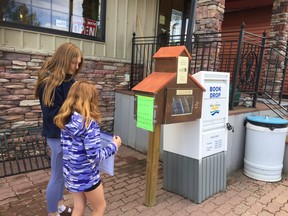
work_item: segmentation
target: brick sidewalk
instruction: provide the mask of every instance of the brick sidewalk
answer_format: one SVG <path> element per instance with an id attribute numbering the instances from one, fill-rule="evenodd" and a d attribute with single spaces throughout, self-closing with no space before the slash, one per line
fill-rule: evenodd
<path id="1" fill-rule="evenodd" d="M 254 215 L 261 216 L 283 216 L 288 215 L 288 179 L 285 175 L 280 182 L 274 183 L 268 183 L 250 179 L 243 175 L 241 170 L 228 178 L 227 186 L 227 190 L 211 197 L 204 201 L 200 204 L 196 204 L 178 195 L 169 192 L 162 189 L 163 181 L 162 167 L 160 163 L 157 197 L 156 205 L 150 208 L 143 205 L 145 193 L 145 182 L 146 156 L 123 145 L 115 158 L 115 174 L 113 177 L 103 174 L 102 176 L 107 204 L 106 213 L 107 216 L 115 216 L 119 215 L 132 216 L 140 215 L 147 216 L 167 216 L 171 215 L 176 216 L 194 215 L 199 216 L 205 215 L 214 216 L 220 216 L 225 215 L 229 216 L 238 215 L 250 216 Z M 49 169 L 3 178 L 0 179 L 0 216 L 29 215 L 35 215 L 43 216 L 47 215 L 46 211 L 45 190 L 49 177 L 50 171 Z M 65 201 L 67 205 L 72 205 L 72 198 L 66 190 L 65 197 Z M 87 207 L 85 215 L 91 215 L 91 210 Z"/>

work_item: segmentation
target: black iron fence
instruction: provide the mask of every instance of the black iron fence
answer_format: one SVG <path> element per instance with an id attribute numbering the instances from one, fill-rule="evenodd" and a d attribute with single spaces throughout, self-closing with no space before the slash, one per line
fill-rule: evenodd
<path id="1" fill-rule="evenodd" d="M 184 35 L 174 35 L 170 36 L 166 35 L 161 35 L 158 37 L 136 37 L 136 35 L 134 32 L 132 40 L 132 53 L 131 64 L 130 85 L 130 89 L 136 85 L 146 77 L 151 74 L 153 70 L 154 62 L 153 56 L 160 47 L 171 46 L 184 45 Z"/>
<path id="2" fill-rule="evenodd" d="M 265 63 L 262 68 L 263 77 L 263 86 L 261 90 L 262 94 L 262 98 L 265 98 L 264 103 L 279 116 L 283 118 L 287 118 L 287 104 L 281 102 L 284 95 L 287 99 L 288 91 L 288 80 L 286 75 L 287 71 L 288 55 L 288 41 L 279 41 L 267 39 L 266 44 L 264 58 Z"/>
<path id="3" fill-rule="evenodd" d="M 0 133 L 0 177 L 3 177 L 42 169 L 50 167 L 50 158 L 48 154 L 46 140 L 41 135 L 41 129 L 33 127 L 29 128 L 20 128 L 13 130 L 7 130 Z"/>
<path id="4" fill-rule="evenodd" d="M 221 32 L 215 33 L 194 34 L 191 46 L 191 53 L 192 59 L 190 63 L 192 74 L 201 70 L 229 72 L 231 75 L 229 108 L 232 109 L 240 104 L 251 107 L 255 107 L 259 95 L 266 95 L 266 98 L 272 99 L 277 106 L 281 106 L 281 99 L 285 90 L 285 77 L 287 66 L 287 45 L 266 37 L 266 32 L 261 36 L 245 31 L 243 24 L 240 31 Z M 130 87 L 132 88 L 150 74 L 153 70 L 154 63 L 153 54 L 162 46 L 170 46 L 185 45 L 185 35 L 168 36 L 164 39 L 159 37 L 137 37 L 133 33 L 132 50 Z"/>

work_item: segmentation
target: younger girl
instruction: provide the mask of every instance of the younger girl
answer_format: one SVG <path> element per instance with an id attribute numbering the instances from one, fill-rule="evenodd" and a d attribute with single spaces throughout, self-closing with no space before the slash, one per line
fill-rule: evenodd
<path id="1" fill-rule="evenodd" d="M 93 209 L 93 216 L 98 216 L 103 215 L 106 207 L 103 188 L 100 177 L 99 162 L 116 153 L 121 144 L 121 139 L 118 135 L 113 137 L 113 142 L 102 148 L 100 146 L 100 129 L 99 124 L 101 121 L 98 105 L 98 92 L 95 84 L 85 81 L 80 81 L 73 84 L 69 92 L 66 100 L 62 106 L 58 114 L 54 119 L 55 124 L 61 129 L 61 139 L 63 147 L 63 171 L 65 179 L 65 185 L 72 194 L 74 205 L 72 216 L 79 216 L 84 214 L 87 199 L 90 202 Z"/>

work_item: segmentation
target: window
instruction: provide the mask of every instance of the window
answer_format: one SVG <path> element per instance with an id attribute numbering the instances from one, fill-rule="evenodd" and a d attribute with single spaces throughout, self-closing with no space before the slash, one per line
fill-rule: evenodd
<path id="1" fill-rule="evenodd" d="M 172 116 L 177 115 L 183 115 L 192 114 L 193 106 L 193 96 L 182 95 L 180 96 L 177 95 L 172 97 Z"/>
<path id="2" fill-rule="evenodd" d="M 22 28 L 31 28 L 36 30 L 58 34 L 73 34 L 73 36 L 96 40 L 104 40 L 105 24 L 105 12 L 106 0 L 28 0 L 1 0 L 0 7 L 1 5 L 0 18 L 3 24 L 17 25 Z"/>

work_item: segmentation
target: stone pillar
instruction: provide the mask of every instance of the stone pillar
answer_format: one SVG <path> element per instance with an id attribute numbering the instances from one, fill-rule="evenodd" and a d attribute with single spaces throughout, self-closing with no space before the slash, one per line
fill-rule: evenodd
<path id="1" fill-rule="evenodd" d="M 283 73 L 285 56 L 285 52 L 287 48 L 288 32 L 288 4 L 287 0 L 274 0 L 271 20 L 269 36 L 272 40 L 274 45 L 273 44 L 274 49 L 271 53 L 270 60 L 270 66 L 267 61 L 265 69 L 265 74 L 267 81 L 266 92 L 274 97 L 278 97 L 281 90 L 281 82 L 283 78 Z M 274 83 L 274 76 L 277 79 Z"/>
<path id="2" fill-rule="evenodd" d="M 273 5 L 271 21 L 270 28 L 269 36 L 273 38 L 278 41 L 278 45 L 279 44 L 281 43 L 285 45 L 284 49 L 286 49 L 286 45 L 288 38 L 288 4 L 287 0 L 275 0 Z"/>
<path id="3" fill-rule="evenodd" d="M 221 32 L 221 29 L 224 16 L 225 0 L 199 0 L 197 1 L 196 20 L 196 25 L 195 33 L 204 33 Z"/>
<path id="4" fill-rule="evenodd" d="M 194 33 L 197 34 L 207 33 L 208 35 L 203 36 L 199 38 L 203 43 L 198 44 L 198 50 L 192 49 L 192 67 L 194 67 L 192 71 L 199 71 L 201 65 L 197 63 L 197 66 L 193 60 L 197 54 L 199 62 L 199 56 L 204 56 L 202 62 L 202 69 L 209 70 L 216 70 L 218 62 L 217 61 L 218 57 L 221 44 L 212 42 L 213 41 L 221 39 L 221 33 L 222 24 L 224 16 L 225 0 L 198 0 L 197 3 L 196 18 L 195 29 Z M 209 35 L 211 33 L 215 33 L 219 32 L 219 34 L 213 34 Z M 216 69 L 215 64 L 210 62 L 216 62 Z M 208 66 L 208 57 L 210 64 Z"/>

